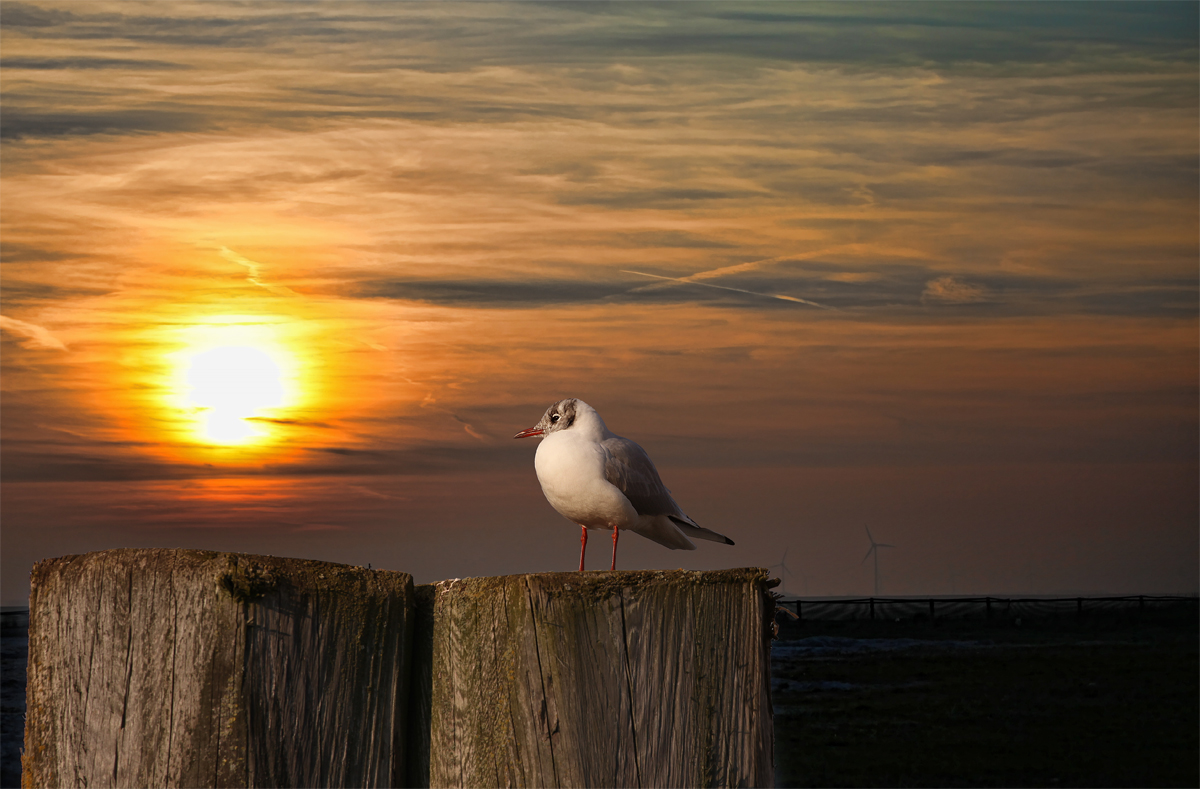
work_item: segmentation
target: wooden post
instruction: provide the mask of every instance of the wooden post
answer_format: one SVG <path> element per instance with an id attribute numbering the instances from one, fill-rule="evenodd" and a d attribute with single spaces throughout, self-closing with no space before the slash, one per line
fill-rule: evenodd
<path id="1" fill-rule="evenodd" d="M 744 569 L 708 572 L 670 571 L 556 573 L 447 581 L 418 591 L 419 608 L 415 653 L 432 657 L 431 672 L 416 679 L 414 721 L 427 714 L 427 725 L 414 725 L 409 784 L 424 786 L 768 786 L 773 784 L 773 724 L 769 683 L 769 651 L 775 602 L 768 592 L 766 569 Z"/>
<path id="2" fill-rule="evenodd" d="M 32 573 L 26 729 L 23 787 L 112 787 L 391 786 L 404 782 L 405 712 L 414 589 L 409 575 L 320 562 L 189 550 L 115 550 L 40 561 Z"/>

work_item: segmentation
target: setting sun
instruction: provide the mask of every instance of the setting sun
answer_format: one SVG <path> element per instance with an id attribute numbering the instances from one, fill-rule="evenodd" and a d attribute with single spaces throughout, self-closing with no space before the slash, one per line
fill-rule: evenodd
<path id="1" fill-rule="evenodd" d="M 185 430 L 191 441 L 203 444 L 224 446 L 262 444 L 272 437 L 272 421 L 284 418 L 286 413 L 300 405 L 301 389 L 296 358 L 280 335 L 284 328 L 274 320 L 244 316 L 220 316 L 192 325 L 178 338 L 182 349 L 171 355 L 174 374 L 171 409 L 189 422 Z"/>
<path id="2" fill-rule="evenodd" d="M 282 406 L 284 393 L 279 366 L 261 349 L 243 346 L 225 346 L 207 350 L 192 357 L 187 379 L 191 389 L 190 399 L 195 407 L 204 409 L 205 433 L 212 441 L 220 443 L 237 443 L 255 435 L 256 431 L 246 420 L 259 415 L 261 409 Z"/>

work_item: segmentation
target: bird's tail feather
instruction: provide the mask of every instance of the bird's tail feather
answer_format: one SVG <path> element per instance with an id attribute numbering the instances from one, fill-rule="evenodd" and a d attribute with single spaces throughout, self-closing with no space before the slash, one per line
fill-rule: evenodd
<path id="1" fill-rule="evenodd" d="M 660 516 L 647 523 L 643 519 L 642 523 L 630 529 L 640 535 L 671 549 L 695 550 L 695 546 L 684 534 L 675 521 L 664 516 Z"/>
<path id="2" fill-rule="evenodd" d="M 685 520 L 675 516 L 668 516 L 672 521 L 685 535 L 694 539 L 700 539 L 732 545 L 735 544 L 732 540 L 725 536 L 705 528 L 699 526 L 689 519 Z"/>

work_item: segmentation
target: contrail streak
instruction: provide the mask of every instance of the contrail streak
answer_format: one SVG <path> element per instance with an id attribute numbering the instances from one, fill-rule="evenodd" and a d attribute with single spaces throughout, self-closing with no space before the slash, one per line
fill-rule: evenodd
<path id="1" fill-rule="evenodd" d="M 820 254 L 826 250 L 819 250 L 815 252 L 789 255 L 762 259 L 700 272 L 684 277 L 682 281 L 689 282 L 726 276 L 732 274 L 755 270 L 765 265 L 785 261 L 800 260 Z"/>
<path id="2" fill-rule="evenodd" d="M 835 308 L 804 299 L 778 294 L 766 294 L 742 289 L 719 285 L 691 279 L 670 277 L 629 270 L 620 270 L 622 274 L 626 273 L 687 284 L 720 289 L 768 298 L 783 300 L 807 305 L 828 310 L 834 310 Z"/>
<path id="3" fill-rule="evenodd" d="M 220 253 L 222 257 L 248 269 L 246 280 L 254 284 L 278 295 L 297 296 L 295 292 L 285 286 L 277 285 L 264 281 L 261 276 L 260 264 L 241 255 L 225 247 L 221 247 Z"/>

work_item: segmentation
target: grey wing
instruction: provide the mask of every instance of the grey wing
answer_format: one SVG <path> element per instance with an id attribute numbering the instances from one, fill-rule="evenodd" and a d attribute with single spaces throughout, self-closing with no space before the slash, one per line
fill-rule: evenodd
<path id="1" fill-rule="evenodd" d="M 622 491 L 640 515 L 663 515 L 679 517 L 683 514 L 664 485 L 654 465 L 644 450 L 634 442 L 619 436 L 613 436 L 601 442 L 605 457 L 605 473 L 607 481 Z"/>
<path id="2" fill-rule="evenodd" d="M 623 492 L 640 515 L 667 516 L 653 525 L 634 529 L 645 536 L 671 548 L 694 549 L 688 537 L 729 544 L 735 544 L 729 538 L 698 525 L 680 509 L 661 480 L 655 467 L 643 449 L 634 442 L 619 436 L 614 436 L 600 442 L 605 454 L 605 474 L 608 481 Z"/>

